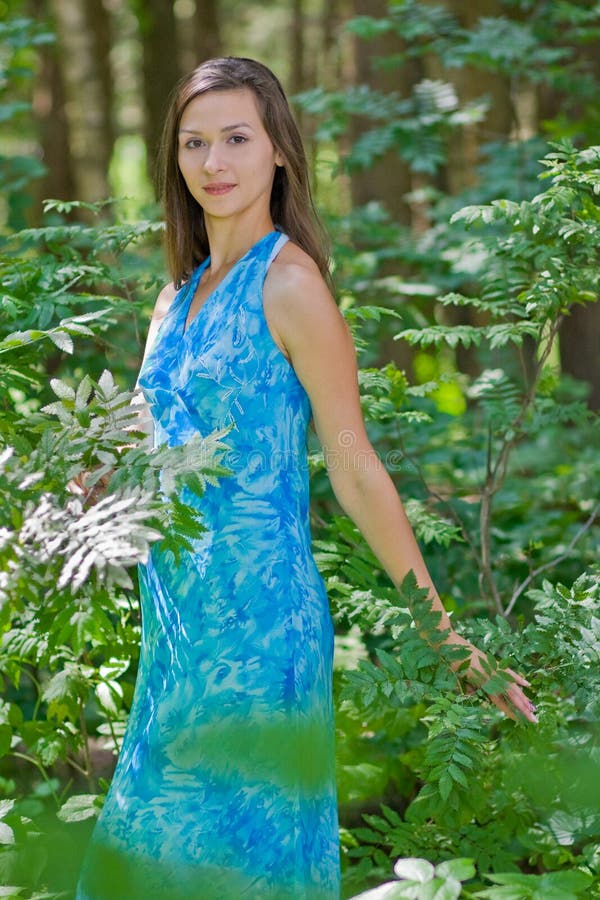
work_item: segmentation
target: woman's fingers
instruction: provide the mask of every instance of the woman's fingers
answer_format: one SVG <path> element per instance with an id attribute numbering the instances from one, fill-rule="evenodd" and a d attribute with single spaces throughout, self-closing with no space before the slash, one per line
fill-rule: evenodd
<path id="1" fill-rule="evenodd" d="M 536 710 L 535 706 L 517 685 L 513 683 L 503 694 L 496 694 L 489 696 L 493 703 L 513 720 L 517 719 L 515 711 L 523 715 L 526 719 L 536 725 L 538 720 L 535 714 Z"/>
<path id="2" fill-rule="evenodd" d="M 535 705 L 521 692 L 517 695 L 511 694 L 508 690 L 505 695 L 501 694 L 491 695 L 490 698 L 494 704 L 512 720 L 517 721 L 516 711 L 522 715 L 533 724 L 537 724 L 538 720 L 535 714 Z"/>
<path id="3" fill-rule="evenodd" d="M 88 479 L 91 473 L 87 471 L 82 471 L 72 478 L 67 485 L 69 492 L 79 497 L 86 503 L 95 504 L 101 499 L 110 481 L 111 473 L 106 473 L 99 478 L 91 488 L 87 486 Z"/>
<path id="4" fill-rule="evenodd" d="M 520 674 L 515 672 L 511 668 L 506 668 L 504 671 L 511 675 L 515 682 L 520 685 L 524 687 L 531 687 L 530 682 Z"/>
<path id="5" fill-rule="evenodd" d="M 490 695 L 492 702 L 503 712 L 516 722 L 517 718 L 516 712 L 522 715 L 530 722 L 537 724 L 538 720 L 535 714 L 536 707 L 523 691 L 521 687 L 532 687 L 527 679 L 509 668 L 500 670 L 511 677 L 511 682 L 503 693 Z M 488 677 L 482 667 L 480 652 L 474 648 L 471 658 L 471 662 L 467 677 L 475 687 L 481 687 Z"/>
<path id="6" fill-rule="evenodd" d="M 503 712 L 510 718 L 516 722 L 517 718 L 513 710 L 509 705 L 504 699 L 502 695 L 496 694 L 498 695 L 491 695 L 490 699 L 491 699 L 495 706 Z"/>
<path id="7" fill-rule="evenodd" d="M 530 722 L 537 724 L 538 720 L 535 714 L 536 708 L 532 701 L 519 689 L 521 688 L 511 686 L 506 692 L 507 696 L 515 709 L 522 713 Z"/>
<path id="8" fill-rule="evenodd" d="M 532 701 L 527 697 L 521 689 L 521 686 L 526 687 L 531 687 L 530 683 L 522 676 L 507 667 L 504 671 L 512 677 L 513 683 L 508 686 L 505 692 L 506 696 L 514 708 L 524 715 L 527 719 L 533 723 L 537 723 L 538 721 L 535 715 L 536 708 Z"/>

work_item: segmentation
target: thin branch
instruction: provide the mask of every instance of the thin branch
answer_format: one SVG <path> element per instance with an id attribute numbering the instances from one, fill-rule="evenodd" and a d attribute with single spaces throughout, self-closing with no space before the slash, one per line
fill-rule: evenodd
<path id="1" fill-rule="evenodd" d="M 110 730 L 111 736 L 115 750 L 115 753 L 118 754 L 119 752 L 119 743 L 114 729 L 113 720 L 107 716 L 107 722 Z"/>
<path id="2" fill-rule="evenodd" d="M 91 785 L 92 782 L 93 772 L 93 768 L 89 744 L 89 738 L 85 716 L 85 707 L 82 699 L 80 697 L 79 702 L 79 718 L 80 730 L 83 742 L 84 773 Z"/>
<path id="3" fill-rule="evenodd" d="M 486 483 L 483 487 L 481 497 L 480 527 L 481 533 L 481 569 L 480 585 L 484 583 L 489 587 L 498 612 L 504 616 L 508 615 L 502 603 L 493 575 L 491 559 L 491 534 L 492 502 L 494 494 L 500 489 L 506 477 L 511 453 L 519 439 L 522 426 L 526 416 L 535 399 L 537 387 L 544 367 L 549 357 L 563 319 L 563 315 L 558 315 L 551 325 L 545 345 L 536 366 L 535 372 L 522 400 L 520 409 L 505 434 L 512 433 L 510 438 L 504 437 L 500 450 L 493 465 L 491 461 L 492 451 L 491 429 L 489 433 Z"/>
<path id="4" fill-rule="evenodd" d="M 503 611 L 502 601 L 493 576 L 491 552 L 491 529 L 492 499 L 497 487 L 491 462 L 492 458 L 492 434 L 489 427 L 486 458 L 486 480 L 481 492 L 480 507 L 480 528 L 481 544 L 479 585 L 483 594 L 486 584 L 491 594 L 497 611 L 502 615 Z"/>
<path id="5" fill-rule="evenodd" d="M 46 783 L 51 794 L 56 803 L 57 808 L 60 808 L 60 801 L 58 796 L 52 785 L 52 781 L 49 777 L 44 767 L 40 761 L 29 755 L 18 751 L 12 751 L 11 754 L 13 757 L 21 759 L 30 763 L 38 770 L 41 776 Z"/>
<path id="6" fill-rule="evenodd" d="M 90 776 L 88 771 L 84 768 L 71 756 L 67 756 L 66 759 L 67 764 L 77 771 L 82 775 L 89 781 Z"/>
<path id="7" fill-rule="evenodd" d="M 537 388 L 542 372 L 551 352 L 564 316 L 559 315 L 552 324 L 548 338 L 537 365 L 531 384 L 524 397 L 519 412 L 507 430 L 513 432 L 513 437 L 505 440 L 493 469 L 493 475 L 494 491 L 500 487 L 504 479 L 508 465 L 508 457 L 518 440 L 523 422 L 535 398 Z"/>

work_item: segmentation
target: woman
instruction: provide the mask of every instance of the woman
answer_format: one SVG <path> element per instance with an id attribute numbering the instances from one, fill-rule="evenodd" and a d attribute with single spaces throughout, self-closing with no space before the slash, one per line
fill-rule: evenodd
<path id="1" fill-rule="evenodd" d="M 79 887 L 78 900 L 122 897 L 297 898 L 332 900 L 339 896 L 338 837 L 334 775 L 331 682 L 333 635 L 325 590 L 310 551 L 306 433 L 311 418 L 324 451 L 332 487 L 341 506 L 360 529 L 396 586 L 412 568 L 420 585 L 428 588 L 448 642 L 465 644 L 471 656 L 466 679 L 480 681 L 480 653 L 454 632 L 429 576 L 394 486 L 369 442 L 360 409 L 355 352 L 351 335 L 327 287 L 327 263 L 312 206 L 302 143 L 279 82 L 265 66 L 244 58 L 209 60 L 181 81 L 174 95 L 164 131 L 162 186 L 167 222 L 167 249 L 174 280 L 158 296 L 139 381 L 152 417 L 155 443 L 180 444 L 195 435 L 227 428 L 227 463 L 233 474 L 188 503 L 198 504 L 207 530 L 177 560 L 157 543 L 140 575 L 143 617 L 142 650 L 134 701 L 115 776 L 95 830 Z M 505 713 L 535 721 L 532 705 L 520 689 L 528 682 L 515 673 L 506 694 L 492 699 Z"/>

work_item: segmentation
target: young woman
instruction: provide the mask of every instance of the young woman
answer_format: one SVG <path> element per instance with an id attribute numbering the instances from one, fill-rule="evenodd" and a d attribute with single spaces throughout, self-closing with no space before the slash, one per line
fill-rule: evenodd
<path id="1" fill-rule="evenodd" d="M 279 81 L 263 64 L 240 57 L 208 60 L 179 83 L 166 120 L 162 158 L 162 187 L 167 223 L 166 243 L 173 280 L 158 296 L 139 382 L 152 418 L 155 443 L 178 444 L 222 428 L 230 450 L 224 462 L 234 473 L 187 502 L 200 506 L 206 531 L 177 559 L 157 543 L 140 575 L 143 618 L 141 659 L 129 724 L 107 800 L 96 826 L 79 885 L 78 900 L 114 900 L 118 897 L 330 899 L 340 897 L 331 686 L 333 632 L 324 586 L 311 554 L 306 437 L 311 418 L 323 448 L 332 486 L 340 505 L 357 525 L 397 587 L 411 568 L 429 593 L 449 642 L 466 644 L 471 658 L 466 680 L 480 681 L 481 654 L 453 631 L 426 568 L 395 487 L 368 440 L 360 409 L 355 351 L 349 331 L 327 287 L 327 258 L 312 206 L 302 143 Z M 494 702 L 509 715 L 535 720 L 533 707 L 520 688 L 528 682 L 512 672 L 513 682 Z"/>

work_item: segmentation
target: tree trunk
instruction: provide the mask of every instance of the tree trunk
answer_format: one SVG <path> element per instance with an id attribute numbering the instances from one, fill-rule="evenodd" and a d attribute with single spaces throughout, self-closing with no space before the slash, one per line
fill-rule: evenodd
<path id="1" fill-rule="evenodd" d="M 339 91 L 341 87 L 357 82 L 357 54 L 360 52 L 355 39 L 345 28 L 345 23 L 355 15 L 355 0 L 321 0 L 321 6 L 319 26 L 320 32 L 318 39 L 311 49 L 311 59 L 313 67 L 312 82 L 330 91 Z"/>
<path id="2" fill-rule="evenodd" d="M 436 186 L 445 193 L 456 195 L 478 183 L 478 168 L 482 161 L 481 144 L 493 141 L 508 141 L 511 133 L 515 128 L 515 114 L 509 81 L 503 76 L 467 65 L 449 70 L 444 68 L 438 56 L 430 56 L 426 62 L 427 77 L 450 82 L 454 85 L 460 104 L 465 105 L 485 96 L 489 97 L 489 107 L 482 121 L 453 130 L 446 146 L 446 163 L 436 176 Z M 461 0 L 446 0 L 445 6 L 462 28 L 473 29 L 480 18 L 506 15 L 506 8 L 497 0 L 480 0 L 475 4 L 466 4 Z M 476 378 L 481 370 L 477 348 L 458 345 L 455 354 L 457 369 Z M 447 325 L 478 324 L 478 319 L 470 308 L 464 307 L 446 307 L 441 312 L 442 321 Z M 526 368 L 532 365 L 531 354 L 534 348 L 526 343 L 523 350 Z M 481 202 L 493 199 L 484 195 Z"/>
<path id="3" fill-rule="evenodd" d="M 59 62 L 65 90 L 70 150 L 73 162 L 74 191 L 78 199 L 92 202 L 105 199 L 109 193 L 108 170 L 113 147 L 114 135 L 111 104 L 112 94 L 112 81 L 109 64 L 108 49 L 110 43 L 108 14 L 103 5 L 95 0 L 51 0 L 50 8 L 55 24 L 58 40 Z"/>
<path id="4" fill-rule="evenodd" d="M 560 360 L 562 372 L 591 385 L 587 404 L 593 410 L 600 410 L 600 301 L 594 303 L 574 306 L 563 320 L 559 333 Z M 572 97 L 569 104 L 564 95 L 546 85 L 540 85 L 537 94 L 537 116 L 540 123 L 557 118 L 560 114 L 567 115 L 571 127 L 582 135 L 586 143 L 597 143 L 597 125 L 594 108 L 591 112 L 586 108 L 586 98 L 575 102 Z M 598 41 L 578 48 L 579 62 L 585 62 L 589 70 L 594 75 L 596 82 L 600 82 L 600 48 Z"/>
<path id="5" fill-rule="evenodd" d="M 354 171 L 351 177 L 352 199 L 353 205 L 363 205 L 372 200 L 379 200 L 395 218 L 407 226 L 411 224 L 411 210 L 405 198 L 412 185 L 410 168 L 395 151 L 390 151 L 366 170 Z M 356 39 L 354 59 L 355 74 L 354 78 L 355 84 L 366 84 L 385 93 L 395 91 L 404 96 L 408 95 L 421 76 L 420 61 L 405 64 L 402 68 L 389 70 L 376 67 L 374 63 L 379 59 L 399 52 L 402 48 L 399 38 L 392 32 L 370 40 Z M 354 0 L 354 16 L 368 15 L 379 18 L 387 16 L 387 3 L 383 0 Z M 374 125 L 372 120 L 357 117 L 354 123 L 352 135 L 354 139 Z"/>
<path id="6" fill-rule="evenodd" d="M 600 301 L 595 303 L 572 307 L 569 315 L 564 318 L 559 334 L 560 359 L 562 371 L 579 380 L 587 382 L 592 387 L 587 403 L 592 410 L 600 410 Z"/>
<path id="7" fill-rule="evenodd" d="M 69 138 L 69 123 L 66 111 L 65 87 L 61 67 L 58 60 L 59 50 L 56 44 L 42 46 L 38 49 L 40 60 L 40 73 L 34 87 L 33 108 L 38 131 L 43 163 L 47 171 L 34 185 L 35 200 L 31 215 L 31 224 L 35 225 L 40 223 L 42 203 L 43 199 L 54 199 L 71 200 L 76 197 L 76 189 L 73 175 L 74 169 Z M 44 14 L 44 0 L 34 0 L 32 7 L 34 17 L 39 20 Z"/>
<path id="8" fill-rule="evenodd" d="M 309 85 L 310 77 L 315 75 L 314 71 L 309 75 L 306 51 L 306 17 L 305 0 L 291 0 L 291 17 L 289 33 L 289 53 L 288 92 L 292 97 L 307 89 Z M 310 120 L 299 105 L 292 101 L 294 116 L 302 134 L 308 161 L 311 171 L 313 186 L 316 180 L 315 175 L 317 159 L 317 146 L 314 140 L 314 129 Z"/>
<path id="9" fill-rule="evenodd" d="M 196 58 L 195 66 L 206 60 L 222 54 L 222 41 L 219 17 L 219 7 L 218 0 L 196 0 L 194 20 L 194 47 Z"/>
<path id="10" fill-rule="evenodd" d="M 142 64 L 144 107 L 144 134 L 147 151 L 148 169 L 151 178 L 154 173 L 154 167 L 169 97 L 179 77 L 178 55 L 178 47 L 174 6 L 171 0 L 134 0 L 133 8 L 137 18 L 142 48 Z"/>
<path id="11" fill-rule="evenodd" d="M 290 56 L 291 60 L 289 84 L 291 93 L 299 93 L 306 87 L 305 64 L 304 21 L 305 17 L 304 10 L 304 0 L 292 0 L 292 17 L 290 32 Z"/>
<path id="12" fill-rule="evenodd" d="M 413 177 L 409 166 L 393 149 L 365 170 L 351 172 L 351 194 L 353 206 L 361 206 L 371 201 L 378 201 L 391 215 L 392 219 L 408 227 L 412 225 L 412 211 L 406 197 L 413 185 Z M 375 66 L 377 60 L 399 53 L 403 48 L 402 42 L 396 34 L 388 33 L 367 41 L 357 38 L 354 44 L 354 83 L 364 84 L 383 93 L 395 92 L 405 97 L 410 95 L 413 87 L 421 78 L 421 60 L 407 61 L 401 68 L 385 69 Z M 383 365 L 391 360 L 412 379 L 413 348 L 408 343 L 394 341 L 386 325 L 381 333 L 377 363 Z M 386 0 L 354 0 L 354 16 L 367 15 L 383 19 L 388 13 Z M 353 123 L 351 139 L 355 140 L 359 135 L 373 127 L 374 123 L 367 117 L 356 117 Z M 391 261 L 381 267 L 380 275 L 398 274 L 398 263 Z M 387 304 L 390 300 L 373 296 L 369 302 Z"/>
<path id="13" fill-rule="evenodd" d="M 453 131 L 447 145 L 447 162 L 440 174 L 440 188 L 451 194 L 459 193 L 477 182 L 477 168 L 482 161 L 481 152 L 482 143 L 507 140 L 517 125 L 509 80 L 504 76 L 468 65 L 453 68 L 449 71 L 442 66 L 438 56 L 427 59 L 427 77 L 449 81 L 454 85 L 461 104 L 466 104 L 483 97 L 489 97 L 489 107 L 482 121 Z M 506 16 L 506 7 L 498 0 L 479 0 L 474 4 L 466 4 L 461 0 L 447 0 L 445 5 L 461 27 L 468 30 L 474 28 L 481 17 Z"/>
<path id="14" fill-rule="evenodd" d="M 209 59 L 221 56 L 223 52 L 218 0 L 196 0 L 193 4 L 185 7 L 185 17 L 178 14 L 176 24 L 176 37 L 178 52 L 179 69 L 181 73 L 188 73 Z"/>
<path id="15" fill-rule="evenodd" d="M 85 15 L 93 40 L 93 49 L 97 76 L 103 126 L 106 130 L 105 155 L 107 167 L 111 160 L 116 134 L 114 111 L 115 95 L 113 74 L 110 59 L 110 54 L 114 39 L 111 15 L 101 0 L 85 0 Z"/>
<path id="16" fill-rule="evenodd" d="M 315 69 L 318 79 L 318 83 L 329 90 L 339 89 L 339 85 L 342 80 L 342 62 L 340 25 L 341 19 L 340 0 L 323 0 L 321 12 L 321 40 L 322 54 L 315 54 Z"/>

